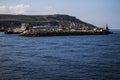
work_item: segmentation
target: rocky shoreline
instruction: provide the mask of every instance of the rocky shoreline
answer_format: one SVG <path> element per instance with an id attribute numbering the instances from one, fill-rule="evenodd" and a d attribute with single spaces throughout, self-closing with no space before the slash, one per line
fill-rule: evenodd
<path id="1" fill-rule="evenodd" d="M 34 36 L 38 37 L 36 36 L 64 36 L 77 35 L 75 36 L 80 35 L 106 35 L 111 34 L 113 33 L 108 30 L 79 30 L 71 31 L 67 30 L 57 31 L 58 30 L 54 31 L 46 30 L 45 31 L 41 30 L 28 30 L 20 31 L 22 30 L 16 31 L 12 30 L 8 30 L 3 33 L 8 34 L 19 34 L 21 36 L 26 36 L 30 37 Z"/>
<path id="2" fill-rule="evenodd" d="M 35 36 L 63 36 L 78 35 L 104 35 L 111 34 L 113 33 L 109 31 L 108 26 L 104 27 L 105 28 L 100 28 L 86 29 L 75 29 L 77 30 L 73 29 L 67 29 L 69 30 L 64 29 L 66 30 L 56 28 L 52 29 L 51 30 L 51 26 L 46 27 L 48 28 L 47 30 L 45 26 L 35 28 L 31 28 L 27 27 L 24 25 L 22 25 L 21 28 L 12 28 L 14 29 L 11 28 L 4 31 L 5 34 L 19 34 L 21 36 L 26 36 L 30 37 Z"/>

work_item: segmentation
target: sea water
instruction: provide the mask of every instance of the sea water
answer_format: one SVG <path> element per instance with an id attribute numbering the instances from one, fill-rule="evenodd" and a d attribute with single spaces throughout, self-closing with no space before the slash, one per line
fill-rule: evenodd
<path id="1" fill-rule="evenodd" d="M 17 35 L 12 34 L 12 35 L 5 34 L 1 32 L 0 35 L 0 80 L 120 80 L 120 30 L 115 31 L 114 29 L 114 33 L 109 35 L 94 35 L 74 36 L 60 36 L 40 37 L 25 37 Z"/>

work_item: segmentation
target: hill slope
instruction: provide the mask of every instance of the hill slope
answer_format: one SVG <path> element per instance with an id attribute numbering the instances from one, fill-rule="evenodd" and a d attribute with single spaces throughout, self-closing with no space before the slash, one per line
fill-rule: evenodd
<path id="1" fill-rule="evenodd" d="M 88 29 L 96 28 L 96 26 L 89 24 L 80 20 L 75 17 L 67 15 L 14 15 L 4 14 L 0 14 L 0 27 L 17 27 L 21 26 L 21 23 L 29 23 L 30 26 L 41 25 L 50 25 L 57 26 L 55 25 L 60 26 L 63 28 L 71 27 L 75 28 Z"/>

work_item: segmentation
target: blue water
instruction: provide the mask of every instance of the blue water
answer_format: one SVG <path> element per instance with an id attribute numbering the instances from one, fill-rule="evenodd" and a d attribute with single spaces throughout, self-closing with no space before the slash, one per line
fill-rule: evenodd
<path id="1" fill-rule="evenodd" d="M 119 31 L 114 31 L 114 34 L 106 35 L 92 35 L 86 36 L 70 36 L 40 37 L 24 37 L 16 35 L 7 35 L 3 33 L 0 33 L 0 80 L 120 80 L 120 31 L 118 30 Z"/>

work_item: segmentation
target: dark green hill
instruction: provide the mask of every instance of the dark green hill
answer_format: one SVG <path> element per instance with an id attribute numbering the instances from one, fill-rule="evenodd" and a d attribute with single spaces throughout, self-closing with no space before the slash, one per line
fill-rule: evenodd
<path id="1" fill-rule="evenodd" d="M 0 14 L 0 27 L 17 27 L 21 26 L 21 23 L 29 23 L 30 26 L 41 25 L 55 25 L 60 26 L 65 28 L 68 27 L 83 28 L 92 29 L 90 28 L 95 28 L 96 26 L 89 24 L 80 20 L 75 17 L 67 15 L 58 15 L 60 14 L 56 15 L 16 15 L 4 14 Z"/>

